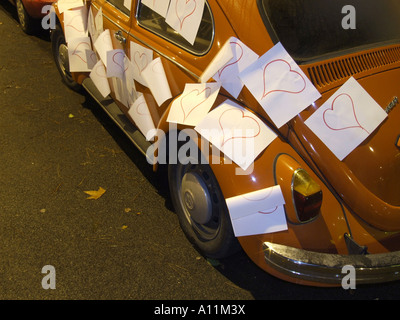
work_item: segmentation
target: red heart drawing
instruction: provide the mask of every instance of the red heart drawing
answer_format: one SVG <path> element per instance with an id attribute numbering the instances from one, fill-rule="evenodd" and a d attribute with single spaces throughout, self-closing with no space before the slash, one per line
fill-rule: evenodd
<path id="1" fill-rule="evenodd" d="M 355 107 L 354 102 L 352 98 L 349 94 L 344 93 L 337 96 L 333 101 L 331 107 L 325 110 L 323 114 L 323 120 L 326 126 L 330 129 L 334 131 L 340 131 L 349 129 L 354 128 L 359 128 L 365 131 L 369 134 L 369 132 L 364 128 L 362 126 L 358 120 Z M 337 101 L 340 99 L 340 103 Z"/>
<path id="2" fill-rule="evenodd" d="M 148 59 L 145 53 L 141 53 L 137 51 L 135 51 L 134 56 L 134 62 L 139 72 L 139 74 L 147 67 L 148 63 Z"/>
<path id="3" fill-rule="evenodd" d="M 95 67 L 95 72 L 99 77 L 103 78 L 107 78 L 106 74 L 106 70 L 104 65 L 102 64 L 98 64 L 96 68 Z"/>
<path id="4" fill-rule="evenodd" d="M 272 211 L 258 211 L 258 213 L 268 215 L 266 214 L 271 214 L 275 212 L 276 210 L 277 212 L 278 206 L 277 206 L 273 209 L 270 210 Z"/>
<path id="5" fill-rule="evenodd" d="M 183 121 L 185 121 L 193 111 L 205 102 L 209 97 L 211 93 L 211 87 L 207 87 L 201 91 L 197 89 L 195 89 L 188 93 L 184 96 L 181 98 L 180 105 L 183 112 L 184 117 Z M 196 102 L 189 104 L 184 102 L 185 99 L 188 99 L 189 95 L 190 96 L 195 99 L 201 97 Z M 202 97 L 203 93 L 205 93 L 205 98 Z"/>
<path id="6" fill-rule="evenodd" d="M 232 41 L 234 42 L 230 42 L 231 45 L 235 45 L 237 50 L 238 48 L 240 52 L 240 54 L 237 54 L 238 58 L 234 61 L 227 64 L 218 71 L 218 76 L 221 78 L 222 73 L 229 67 L 234 65 L 238 63 L 242 58 L 244 53 L 244 51 L 242 47 L 239 43 Z"/>
<path id="7" fill-rule="evenodd" d="M 125 72 L 128 68 L 128 66 L 125 67 L 125 53 L 119 51 L 114 54 L 112 58 L 113 62 L 121 68 L 122 73 L 126 73 Z"/>
<path id="8" fill-rule="evenodd" d="M 302 75 L 298 72 L 292 69 L 290 63 L 285 60 L 281 59 L 277 59 L 270 62 L 264 67 L 263 74 L 263 78 L 264 90 L 261 99 L 263 99 L 269 95 L 269 94 L 279 92 L 291 94 L 298 94 L 302 92 L 306 89 L 306 81 Z M 289 70 L 286 73 L 285 77 L 287 77 L 290 82 L 294 84 L 296 79 L 301 79 L 303 83 L 300 87 L 295 89 L 289 88 L 281 88 L 270 90 L 268 92 L 268 83 L 267 85 L 268 79 L 268 70 L 271 66 L 275 67 L 280 64 Z"/>
<path id="9" fill-rule="evenodd" d="M 271 187 L 267 195 L 265 195 L 262 197 L 258 198 L 254 198 L 250 197 L 247 195 L 242 195 L 242 197 L 249 201 L 262 201 L 270 197 L 273 191 L 273 190 Z M 278 208 L 278 206 L 277 205 L 274 209 L 270 209 L 270 211 L 258 211 L 258 213 L 265 214 L 271 214 L 277 210 Z"/>
<path id="10" fill-rule="evenodd" d="M 180 23 L 180 30 L 182 30 L 185 20 L 191 16 L 196 11 L 197 5 L 196 0 L 181 0 L 183 1 L 178 0 L 176 1 L 175 12 L 177 17 Z M 189 12 L 191 13 L 186 14 L 187 10 L 186 9 L 189 4 L 190 6 L 190 3 L 194 3 L 193 9 Z"/>
<path id="11" fill-rule="evenodd" d="M 222 147 L 229 141 L 235 139 L 247 139 L 256 138 L 261 132 L 261 128 L 257 120 L 251 116 L 246 116 L 243 110 L 235 108 L 230 109 L 226 110 L 220 115 L 219 122 L 220 127 L 223 133 L 223 135 L 221 147 Z M 226 124 L 224 122 L 229 119 L 231 123 L 231 119 L 239 116 L 239 121 L 242 122 L 241 128 L 245 129 L 249 129 L 254 128 L 256 133 L 255 134 L 234 136 L 232 133 L 230 138 L 227 130 L 231 131 L 231 129 L 225 129 Z"/>
<path id="12" fill-rule="evenodd" d="M 136 110 L 137 114 L 143 116 L 148 116 L 150 115 L 146 102 L 142 102 L 137 105 Z"/>
<path id="13" fill-rule="evenodd" d="M 75 55 L 85 63 L 87 63 L 86 58 L 86 50 L 88 49 L 85 49 L 81 48 L 87 46 L 90 51 L 91 49 L 91 47 L 89 43 L 85 42 L 80 42 L 75 48 L 73 51 L 72 55 Z"/>
<path id="14" fill-rule="evenodd" d="M 85 32 L 85 27 L 83 23 L 81 15 L 78 12 L 78 14 L 72 17 L 72 18 L 66 26 L 76 30 L 77 32 L 81 32 L 81 33 Z M 76 20 L 77 19 L 79 20 Z"/>

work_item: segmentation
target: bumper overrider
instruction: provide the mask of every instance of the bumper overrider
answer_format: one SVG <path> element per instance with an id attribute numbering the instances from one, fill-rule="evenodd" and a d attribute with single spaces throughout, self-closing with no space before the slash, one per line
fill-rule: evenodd
<path id="1" fill-rule="evenodd" d="M 378 254 L 369 254 L 363 255 L 359 254 L 353 255 L 345 255 L 322 253 L 314 252 L 272 243 L 264 241 L 263 246 L 266 263 L 280 273 L 300 280 L 332 285 L 340 285 L 344 276 L 343 269 L 346 265 L 353 267 L 356 273 L 355 280 L 357 284 L 363 284 L 380 283 L 400 280 L 400 251 Z"/>

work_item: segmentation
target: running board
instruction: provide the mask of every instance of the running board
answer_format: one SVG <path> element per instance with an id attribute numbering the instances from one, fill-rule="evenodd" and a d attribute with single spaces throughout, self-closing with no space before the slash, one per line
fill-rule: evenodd
<path id="1" fill-rule="evenodd" d="M 104 110 L 110 117 L 120 128 L 126 135 L 130 140 L 146 157 L 149 163 L 154 163 L 154 159 L 150 157 L 146 152 L 151 145 L 151 144 L 139 130 L 126 116 L 120 109 L 111 97 L 104 98 L 98 90 L 92 80 L 88 77 L 83 81 L 82 85 L 85 89 L 93 98 Z"/>

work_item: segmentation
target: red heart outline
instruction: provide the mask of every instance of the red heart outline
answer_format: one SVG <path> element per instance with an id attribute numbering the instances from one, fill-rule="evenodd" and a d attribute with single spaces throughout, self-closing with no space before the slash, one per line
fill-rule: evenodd
<path id="1" fill-rule="evenodd" d="M 262 214 L 267 215 L 271 214 L 277 211 L 278 210 L 278 206 L 276 206 L 275 209 L 274 209 L 271 211 L 265 212 L 267 211 L 258 211 L 258 213 Z"/>
<path id="2" fill-rule="evenodd" d="M 80 18 L 82 17 L 78 14 L 72 17 L 72 18 L 67 25 L 67 27 L 69 27 L 76 30 L 76 31 L 81 33 L 84 32 L 85 32 L 83 23 L 82 26 L 81 24 L 82 28 L 83 29 L 79 29 L 72 23 L 76 18 Z"/>
<path id="3" fill-rule="evenodd" d="M 238 63 L 242 58 L 244 54 L 244 50 L 242 46 L 238 43 L 234 41 L 233 41 L 229 43 L 235 45 L 237 45 L 241 49 L 241 53 L 239 58 L 235 61 L 231 63 L 227 64 L 224 66 L 219 70 L 218 71 L 218 75 L 220 79 L 221 77 L 221 76 L 225 69 L 229 67 Z"/>
<path id="4" fill-rule="evenodd" d="M 148 107 L 147 106 L 146 102 L 143 102 L 139 103 L 136 107 L 136 111 L 138 115 L 143 116 L 150 116 L 150 113 L 147 107 L 146 111 L 147 112 L 140 112 L 139 108 L 143 105 L 143 106 Z"/>
<path id="5" fill-rule="evenodd" d="M 262 197 L 258 199 L 253 199 L 249 198 L 244 195 L 241 196 L 246 199 L 248 201 L 262 201 L 270 197 L 273 191 L 273 190 L 271 187 L 270 190 L 268 194 L 263 197 Z M 263 214 L 271 214 L 278 210 L 278 206 L 277 206 L 271 211 L 258 211 L 258 213 Z"/>
<path id="6" fill-rule="evenodd" d="M 180 104 L 184 117 L 183 121 L 185 121 L 193 111 L 205 102 L 207 101 L 211 94 L 211 88 L 209 87 L 207 87 L 201 91 L 199 89 L 195 89 L 191 91 L 181 98 L 180 103 Z M 206 98 L 202 101 L 190 109 L 189 113 L 186 115 L 184 104 L 183 102 L 185 98 L 186 98 L 191 95 L 196 93 L 197 92 L 196 96 L 200 96 L 202 93 L 206 92 Z"/>
<path id="7" fill-rule="evenodd" d="M 285 60 L 281 59 L 277 59 L 270 62 L 264 67 L 263 74 L 263 78 L 264 88 L 263 95 L 261 99 L 262 100 L 263 99 L 270 94 L 273 93 L 279 92 L 291 94 L 297 94 L 301 93 L 305 90 L 307 85 L 306 81 L 302 75 L 298 72 L 294 70 L 292 70 L 290 63 Z M 267 70 L 270 65 L 276 63 L 280 63 L 278 62 L 282 62 L 286 64 L 289 68 L 289 73 L 293 73 L 297 75 L 302 79 L 304 83 L 304 87 L 301 90 L 297 91 L 291 91 L 287 90 L 279 89 L 272 90 L 267 92 L 267 87 L 266 82 L 267 78 L 266 73 Z"/>
<path id="8" fill-rule="evenodd" d="M 175 12 L 178 19 L 180 23 L 180 31 L 182 30 L 184 22 L 188 18 L 192 15 L 193 15 L 197 8 L 197 5 L 196 0 L 186 0 L 185 5 L 185 6 L 188 5 L 189 2 L 193 1 L 194 3 L 194 7 L 192 11 L 187 15 L 182 18 L 184 19 L 181 19 L 181 17 L 178 11 L 178 4 L 180 0 L 176 0 Z"/>
<path id="9" fill-rule="evenodd" d="M 73 55 L 75 55 L 85 63 L 87 63 L 87 61 L 78 53 L 85 52 L 85 51 L 78 50 L 78 47 L 82 45 L 86 45 L 91 51 L 91 46 L 86 42 L 80 42 L 75 48 L 72 54 Z M 86 59 L 86 54 L 85 57 Z"/>
<path id="10" fill-rule="evenodd" d="M 106 74 L 106 70 L 104 65 L 102 64 L 100 64 L 95 68 L 95 72 L 99 77 L 103 78 L 107 78 Z M 99 68 L 102 68 L 103 72 L 103 74 L 101 74 L 98 72 Z"/>
<path id="11" fill-rule="evenodd" d="M 246 116 L 244 113 L 244 111 L 236 108 L 233 108 L 226 110 L 220 115 L 219 120 L 219 124 L 221 129 L 223 133 L 223 140 L 221 146 L 222 147 L 229 141 L 235 139 L 247 139 L 256 138 L 261 132 L 261 128 L 257 120 L 250 116 Z M 222 119 L 228 112 L 232 112 L 233 110 L 234 112 L 238 111 L 242 113 L 242 119 L 248 118 L 255 122 L 258 128 L 258 133 L 253 136 L 246 136 L 236 137 L 234 136 L 226 140 L 225 139 L 225 133 L 224 128 L 222 124 Z"/>
<path id="12" fill-rule="evenodd" d="M 139 74 L 147 67 L 148 63 L 148 59 L 146 54 L 144 53 L 140 53 L 139 51 L 135 51 L 134 56 L 134 62 L 137 67 Z M 144 67 L 141 62 L 142 62 L 143 57 L 145 58 L 145 62 Z M 139 56 L 138 61 L 136 58 L 138 54 Z"/>
<path id="13" fill-rule="evenodd" d="M 121 68 L 123 74 L 124 73 L 125 73 L 128 68 L 128 65 L 125 69 L 125 62 L 124 64 L 125 58 L 125 53 L 119 51 L 115 53 L 114 53 L 112 58 L 113 62 Z M 123 65 L 119 64 L 119 62 L 118 60 L 117 62 L 115 57 L 118 55 L 123 55 L 124 57 L 123 61 Z"/>
<path id="14" fill-rule="evenodd" d="M 341 131 L 354 128 L 359 128 L 370 134 L 360 123 L 358 120 L 356 113 L 354 102 L 352 98 L 349 94 L 345 93 L 341 93 L 343 94 L 338 95 L 333 101 L 330 108 L 326 109 L 323 113 L 323 121 L 328 128 L 334 131 Z M 328 124 L 328 123 L 326 119 L 326 113 L 329 112 L 334 112 L 335 104 L 340 97 L 347 97 L 349 98 L 351 103 L 351 107 L 354 117 L 354 119 L 358 125 L 359 126 L 351 126 L 339 128 L 335 128 Z"/>

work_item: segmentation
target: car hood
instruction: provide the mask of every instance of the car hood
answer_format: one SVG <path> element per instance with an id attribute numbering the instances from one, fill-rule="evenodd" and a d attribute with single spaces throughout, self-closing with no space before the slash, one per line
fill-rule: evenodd
<path id="1" fill-rule="evenodd" d="M 334 93 L 339 88 L 337 87 L 324 93 L 321 99 L 312 107 L 303 112 L 294 122 L 294 127 L 297 137 L 306 150 L 305 156 L 311 156 L 312 160 L 326 180 L 336 191 L 353 212 L 373 226 L 386 231 L 400 231 L 400 149 L 399 145 L 400 129 L 400 105 L 396 105 L 389 114 L 387 119 L 361 144 L 346 157 L 343 161 L 339 161 L 333 154 L 304 123 L 308 117 Z M 393 69 L 356 79 L 384 110 L 396 97 L 400 97 L 400 69 Z"/>

